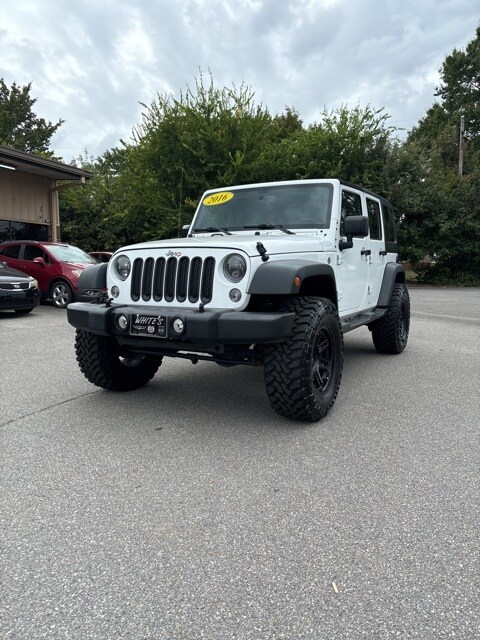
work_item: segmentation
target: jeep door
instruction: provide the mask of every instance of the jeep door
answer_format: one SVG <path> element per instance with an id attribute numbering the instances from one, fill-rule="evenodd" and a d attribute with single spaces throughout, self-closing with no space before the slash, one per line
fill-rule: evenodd
<path id="1" fill-rule="evenodd" d="M 369 257 L 368 296 L 368 303 L 375 305 L 377 302 L 382 282 L 385 268 L 387 252 L 385 250 L 384 234 L 382 228 L 381 204 L 379 200 L 371 196 L 367 195 L 366 202 L 369 221 L 370 237 L 370 247 L 371 253 Z"/>
<path id="2" fill-rule="evenodd" d="M 369 264 L 368 260 L 369 238 L 352 238 L 353 247 L 340 251 L 338 255 L 337 282 L 339 309 L 340 314 L 353 310 L 365 309 L 367 305 L 366 299 L 367 295 L 368 275 Z M 346 217 L 352 215 L 365 215 L 364 193 L 348 188 L 342 188 L 341 197 L 340 236 L 344 238 L 343 223 Z"/>

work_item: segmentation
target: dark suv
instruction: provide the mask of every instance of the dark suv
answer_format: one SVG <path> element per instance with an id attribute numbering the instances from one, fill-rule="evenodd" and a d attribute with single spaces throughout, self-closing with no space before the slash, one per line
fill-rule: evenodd
<path id="1" fill-rule="evenodd" d="M 0 243 L 0 260 L 5 262 L 11 267 L 34 277 L 38 282 L 42 297 L 51 299 L 54 306 L 63 308 L 73 301 L 91 302 L 103 296 L 103 292 L 98 289 L 78 289 L 78 282 L 80 273 L 87 268 L 99 262 L 77 247 L 61 243 L 26 241 L 19 240 Z"/>

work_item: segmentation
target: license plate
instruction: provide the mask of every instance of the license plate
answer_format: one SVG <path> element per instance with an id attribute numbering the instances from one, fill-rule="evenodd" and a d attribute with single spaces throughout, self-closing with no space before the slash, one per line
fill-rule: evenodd
<path id="1" fill-rule="evenodd" d="M 153 315 L 133 314 L 131 318 L 130 335 L 138 335 L 148 337 L 166 337 L 166 317 Z"/>

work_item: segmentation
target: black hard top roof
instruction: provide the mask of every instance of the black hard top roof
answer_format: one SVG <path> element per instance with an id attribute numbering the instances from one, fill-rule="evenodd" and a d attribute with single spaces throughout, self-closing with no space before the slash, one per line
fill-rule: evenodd
<path id="1" fill-rule="evenodd" d="M 391 202 L 382 196 L 368 189 L 358 185 L 349 182 L 344 180 L 340 180 L 340 183 L 345 186 L 350 187 L 363 192 L 376 198 L 383 202 L 392 208 L 394 208 Z"/>

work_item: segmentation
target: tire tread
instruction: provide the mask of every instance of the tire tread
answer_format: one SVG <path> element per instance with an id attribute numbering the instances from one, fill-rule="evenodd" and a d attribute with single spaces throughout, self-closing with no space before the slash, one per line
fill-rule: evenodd
<path id="1" fill-rule="evenodd" d="M 398 321 L 398 315 L 401 309 L 402 305 L 405 305 L 404 313 L 406 311 L 409 322 L 410 308 L 410 304 L 407 287 L 400 283 L 395 283 L 387 312 L 384 316 L 370 325 L 374 345 L 377 352 L 385 354 L 400 354 L 404 349 L 407 344 L 401 341 L 399 332 Z"/>
<path id="2" fill-rule="evenodd" d="M 338 394 L 341 377 L 343 358 L 343 336 L 338 317 L 337 309 L 331 301 L 325 298 L 303 297 L 297 297 L 288 301 L 283 310 L 296 313 L 296 317 L 292 331 L 286 340 L 280 345 L 274 345 L 266 350 L 265 355 L 264 371 L 266 391 L 272 406 L 276 412 L 285 417 L 306 421 L 315 421 L 325 417 L 332 407 Z M 306 356 L 307 346 L 315 333 L 317 319 L 320 314 L 332 314 L 336 319 L 341 342 L 340 357 L 340 371 L 335 389 L 328 403 L 322 406 L 318 406 L 313 397 L 308 391 L 308 386 L 310 371 L 306 364 Z"/>
<path id="3" fill-rule="evenodd" d="M 127 367 L 119 359 L 118 347 L 114 339 L 107 336 L 102 336 L 83 330 L 76 330 L 75 346 L 76 358 L 83 375 L 93 384 L 107 390 L 114 391 L 127 391 L 139 388 L 148 383 L 155 375 L 161 363 L 161 358 L 146 357 L 140 364 L 134 367 Z"/>

